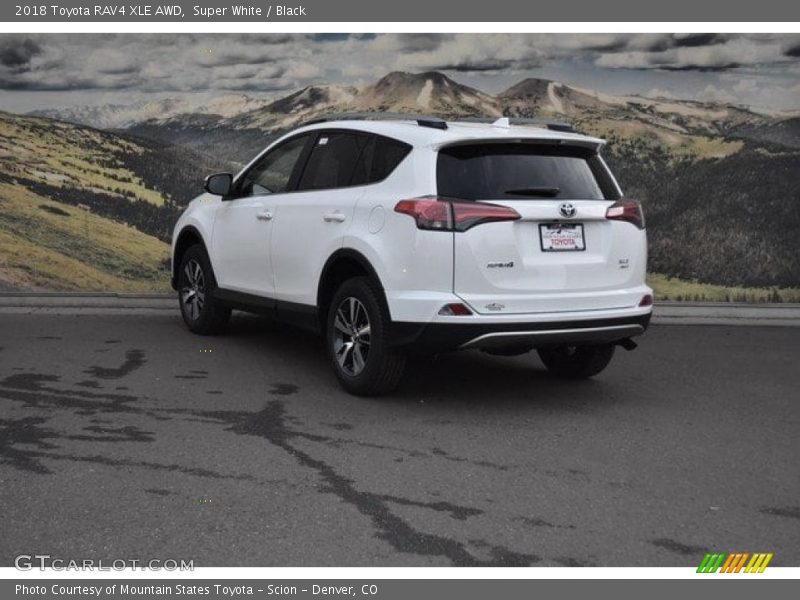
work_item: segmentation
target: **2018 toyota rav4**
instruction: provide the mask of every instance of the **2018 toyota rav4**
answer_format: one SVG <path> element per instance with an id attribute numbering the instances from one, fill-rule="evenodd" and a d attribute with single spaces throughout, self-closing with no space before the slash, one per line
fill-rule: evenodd
<path id="1" fill-rule="evenodd" d="M 175 226 L 172 249 L 172 285 L 178 292 L 183 320 L 198 335 L 220 332 L 234 309 L 269 312 L 322 333 L 335 374 L 347 392 L 362 395 L 384 394 L 399 384 L 408 352 L 436 352 L 472 348 L 506 356 L 536 350 L 547 368 L 559 377 L 590 378 L 608 366 L 616 346 L 636 347 L 630 338 L 646 331 L 652 311 L 652 290 L 645 285 L 646 237 L 640 204 L 622 199 L 620 188 L 601 157 L 602 140 L 575 133 L 568 126 L 514 121 L 449 122 L 435 118 L 371 114 L 331 116 L 305 125 L 278 139 L 237 175 L 215 174 L 206 178 L 205 193 L 192 201 Z"/>

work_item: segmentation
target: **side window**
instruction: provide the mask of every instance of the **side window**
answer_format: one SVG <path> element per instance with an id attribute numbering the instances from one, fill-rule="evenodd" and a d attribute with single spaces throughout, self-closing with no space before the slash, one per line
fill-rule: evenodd
<path id="1" fill-rule="evenodd" d="M 370 139 L 365 148 L 353 178 L 352 185 L 360 185 L 374 183 L 382 180 L 389 176 L 411 150 L 411 146 L 405 143 L 385 137 L 374 135 Z"/>
<path id="2" fill-rule="evenodd" d="M 265 155 L 244 175 L 239 188 L 240 195 L 245 196 L 284 192 L 288 189 L 293 171 L 310 137 L 309 135 L 303 135 L 287 141 Z"/>
<path id="3" fill-rule="evenodd" d="M 351 178 L 368 136 L 345 132 L 321 132 L 317 138 L 298 185 L 298 190 L 317 190 L 344 187 L 351 185 Z"/>

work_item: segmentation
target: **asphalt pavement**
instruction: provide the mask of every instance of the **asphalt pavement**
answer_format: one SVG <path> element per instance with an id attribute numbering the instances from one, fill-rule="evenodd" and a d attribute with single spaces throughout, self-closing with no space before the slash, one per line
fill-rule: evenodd
<path id="1" fill-rule="evenodd" d="M 397 394 L 380 400 L 350 397 L 339 389 L 316 337 L 255 317 L 237 314 L 227 335 L 201 338 L 187 332 L 175 310 L 132 309 L 107 313 L 0 313 L 0 565 L 10 567 L 18 554 L 46 553 L 63 559 L 193 559 L 196 566 L 697 566 L 706 551 L 774 553 L 773 565 L 800 566 L 800 359 L 800 328 L 776 326 L 654 325 L 632 353 L 619 350 L 611 366 L 593 381 L 565 382 L 550 377 L 534 354 L 505 359 L 472 351 L 413 361 Z"/>

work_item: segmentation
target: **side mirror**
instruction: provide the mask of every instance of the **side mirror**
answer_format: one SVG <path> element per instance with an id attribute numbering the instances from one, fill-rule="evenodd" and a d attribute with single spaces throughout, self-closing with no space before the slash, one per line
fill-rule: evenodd
<path id="1" fill-rule="evenodd" d="M 232 187 L 233 177 L 231 173 L 218 173 L 207 176 L 204 182 L 204 187 L 205 191 L 211 194 L 225 197 L 229 195 Z"/>

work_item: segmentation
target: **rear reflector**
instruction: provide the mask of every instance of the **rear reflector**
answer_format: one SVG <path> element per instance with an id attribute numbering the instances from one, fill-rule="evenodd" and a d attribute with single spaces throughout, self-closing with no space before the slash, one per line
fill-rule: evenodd
<path id="1" fill-rule="evenodd" d="M 399 201 L 395 207 L 395 212 L 406 214 L 414 218 L 419 229 L 428 230 L 451 231 L 463 232 L 475 226 L 486 223 L 517 220 L 522 217 L 513 209 L 505 206 L 472 201 L 460 201 L 440 198 L 433 196 L 424 197 Z"/>
<path id="2" fill-rule="evenodd" d="M 652 306 L 653 304 L 653 296 L 649 294 L 645 294 L 647 295 L 644 295 L 639 304 L 640 307 L 645 307 Z"/>
<path id="3" fill-rule="evenodd" d="M 642 208 L 639 202 L 633 201 L 620 200 L 609 206 L 606 212 L 606 218 L 610 220 L 616 220 L 628 222 L 641 229 L 645 229 L 645 223 Z"/>
<path id="4" fill-rule="evenodd" d="M 438 312 L 439 315 L 444 316 L 468 316 L 473 314 L 469 308 L 463 304 L 459 303 L 451 303 L 443 306 Z"/>

